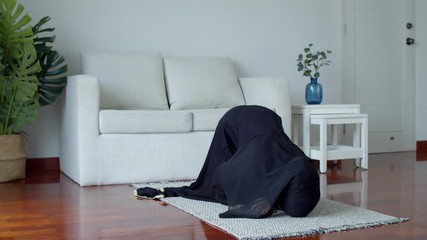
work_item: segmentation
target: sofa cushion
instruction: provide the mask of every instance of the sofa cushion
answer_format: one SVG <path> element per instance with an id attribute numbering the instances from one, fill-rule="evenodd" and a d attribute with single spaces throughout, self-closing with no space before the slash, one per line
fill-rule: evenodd
<path id="1" fill-rule="evenodd" d="M 243 94 L 231 61 L 229 58 L 217 57 L 195 57 L 193 58 L 164 58 L 164 64 L 168 97 L 171 109 L 192 109 L 227 108 L 239 105 L 244 104 Z"/>
<path id="2" fill-rule="evenodd" d="M 222 117 L 230 108 L 219 108 L 215 109 L 206 109 L 188 110 L 192 112 L 193 116 L 193 131 L 214 131 L 216 128 L 219 121 Z"/>
<path id="3" fill-rule="evenodd" d="M 154 110 L 101 110 L 99 114 L 100 129 L 100 133 L 169 133 L 190 132 L 192 129 L 192 113 L 187 111 Z"/>
<path id="4" fill-rule="evenodd" d="M 81 54 L 83 71 L 83 74 L 93 75 L 98 78 L 100 87 L 100 105 L 101 109 L 169 109 L 167 100 L 164 79 L 162 58 L 160 54 L 135 52 L 130 53 L 96 52 L 86 52 Z"/>

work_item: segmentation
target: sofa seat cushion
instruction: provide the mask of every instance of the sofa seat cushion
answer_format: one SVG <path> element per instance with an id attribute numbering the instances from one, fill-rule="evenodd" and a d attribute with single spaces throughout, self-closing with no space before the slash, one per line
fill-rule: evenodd
<path id="1" fill-rule="evenodd" d="M 134 109 L 155 109 L 159 110 L 170 109 L 166 97 L 166 89 L 164 79 L 162 56 L 157 53 L 129 52 L 118 53 L 110 52 L 86 52 L 81 54 L 83 71 L 83 74 L 92 75 L 98 78 L 100 90 L 100 109 L 121 109 L 125 110 Z"/>
<path id="2" fill-rule="evenodd" d="M 101 110 L 99 114 L 100 129 L 100 133 L 104 134 L 121 133 L 175 133 L 190 132 L 193 126 L 192 119 L 192 113 L 187 111 L 156 110 Z"/>
<path id="3" fill-rule="evenodd" d="M 219 108 L 215 109 L 206 109 L 188 110 L 192 112 L 193 116 L 193 131 L 214 131 L 216 128 L 219 121 L 222 117 L 230 108 Z"/>
<path id="4" fill-rule="evenodd" d="M 219 57 L 188 57 L 186 58 L 164 58 L 164 63 L 166 83 L 167 93 L 171 109 L 201 109 L 224 108 L 229 108 L 237 105 L 241 105 L 245 103 L 242 91 L 239 84 L 237 76 L 234 70 L 233 64 L 229 58 Z"/>

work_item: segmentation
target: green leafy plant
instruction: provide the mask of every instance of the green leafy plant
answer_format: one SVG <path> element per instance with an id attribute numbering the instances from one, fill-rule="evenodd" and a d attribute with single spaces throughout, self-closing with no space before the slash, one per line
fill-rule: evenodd
<path id="1" fill-rule="evenodd" d="M 33 34 L 31 26 L 31 18 L 24 12 L 24 7 L 15 0 L 0 0 L 0 78 L 0 134 L 11 134 L 18 131 L 35 119 L 39 107 L 37 90 L 39 83 L 37 74 L 41 69 L 33 42 Z"/>
<path id="2" fill-rule="evenodd" d="M 333 52 L 329 50 L 323 51 L 314 51 L 311 49 L 313 45 L 314 44 L 310 43 L 307 48 L 304 48 L 304 53 L 298 55 L 297 71 L 303 71 L 303 76 L 306 76 L 312 78 L 316 78 L 316 79 L 320 77 L 319 69 L 323 66 L 328 66 L 331 62 L 331 61 L 327 59 L 328 54 L 332 53 Z"/>
<path id="3" fill-rule="evenodd" d="M 0 135 L 19 133 L 27 125 L 34 121 L 40 107 L 52 103 L 62 92 L 66 84 L 66 78 L 67 66 L 63 58 L 49 45 L 55 41 L 55 36 L 42 37 L 41 34 L 52 32 L 54 28 L 40 28 L 51 19 L 47 17 L 43 18 L 33 28 L 30 24 L 32 20 L 28 14 L 24 12 L 24 7 L 15 0 L 0 0 Z"/>
<path id="4" fill-rule="evenodd" d="M 57 51 L 53 50 L 52 44 L 55 42 L 55 35 L 51 36 L 44 36 L 44 33 L 52 33 L 56 28 L 42 28 L 42 26 L 52 19 L 46 16 L 39 21 L 32 29 L 34 34 L 34 44 L 37 53 L 38 59 L 42 69 L 37 75 L 40 82 L 38 89 L 39 104 L 43 106 L 53 103 L 62 93 L 67 83 L 67 78 L 66 74 L 68 70 L 68 67 L 64 59 Z"/>

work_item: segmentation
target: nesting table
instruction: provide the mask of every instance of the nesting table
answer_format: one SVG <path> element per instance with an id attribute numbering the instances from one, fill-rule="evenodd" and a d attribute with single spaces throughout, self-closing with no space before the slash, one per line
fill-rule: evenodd
<path id="1" fill-rule="evenodd" d="M 307 156 L 320 161 L 320 173 L 326 173 L 326 160 L 351 159 L 356 159 L 356 165 L 361 166 L 366 169 L 368 168 L 368 144 L 367 146 L 368 132 L 367 125 L 368 123 L 366 114 L 360 114 L 360 104 L 321 104 L 317 105 L 292 105 L 292 141 L 297 144 L 302 140 L 301 148 Z M 350 146 L 338 144 L 338 132 L 336 126 L 341 124 L 354 124 L 353 139 L 353 144 Z M 311 134 L 311 125 L 320 125 L 320 132 L 319 136 L 320 142 L 318 146 L 311 146 L 310 142 Z M 327 144 L 328 136 L 327 126 L 332 127 L 332 144 Z M 302 133 L 302 139 L 300 139 L 300 133 Z"/>

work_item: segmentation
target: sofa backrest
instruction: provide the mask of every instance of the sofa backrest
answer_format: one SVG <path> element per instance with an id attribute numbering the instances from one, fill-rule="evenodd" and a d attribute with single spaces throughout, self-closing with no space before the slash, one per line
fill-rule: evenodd
<path id="1" fill-rule="evenodd" d="M 158 109 L 160 110 L 169 108 L 166 96 L 162 58 L 160 54 L 154 53 L 131 52 L 127 53 L 101 52 L 86 52 L 81 54 L 82 66 L 83 74 L 93 75 L 98 78 L 100 87 L 100 109 Z"/>
<path id="2" fill-rule="evenodd" d="M 221 108 L 228 108 L 240 105 L 245 104 L 243 94 L 236 74 L 232 63 L 229 58 L 221 57 L 187 57 L 183 58 L 164 58 L 165 77 L 167 90 L 167 94 L 171 109 L 198 109 Z"/>

